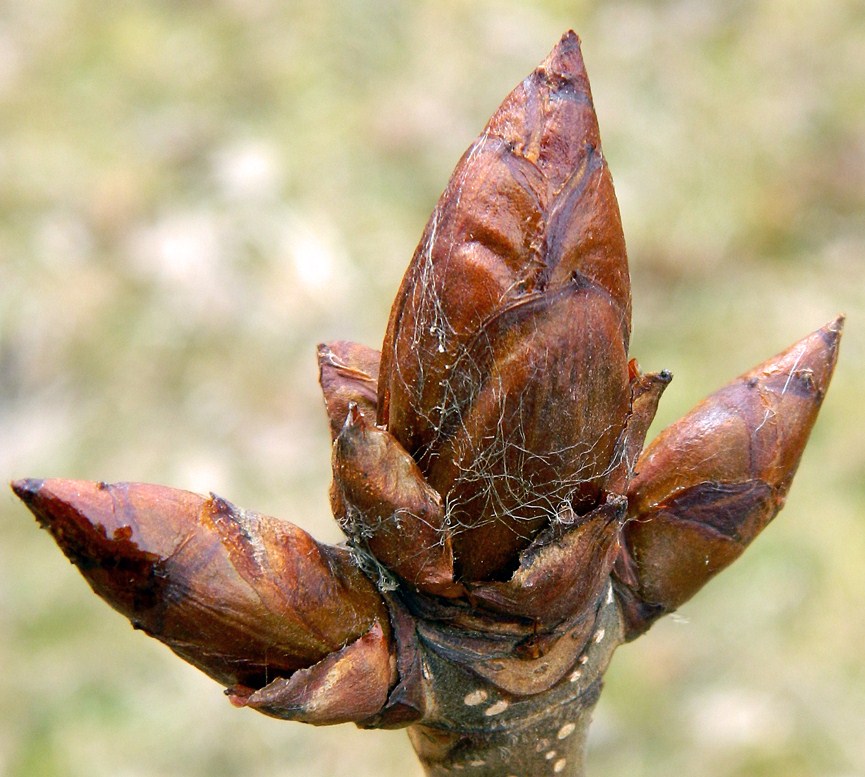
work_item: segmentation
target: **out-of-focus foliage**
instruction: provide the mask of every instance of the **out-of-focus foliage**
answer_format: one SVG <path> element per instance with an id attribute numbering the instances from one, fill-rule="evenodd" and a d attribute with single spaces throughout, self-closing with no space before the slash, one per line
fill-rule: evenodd
<path id="1" fill-rule="evenodd" d="M 783 514 L 736 565 L 680 612 L 615 657 L 592 734 L 590 774 L 653 777 L 675 773 L 722 777 L 848 777 L 865 772 L 865 660 L 865 411 L 865 10 L 857 0 L 799 2 L 391 2 L 235 0 L 207 3 L 7 0 L 0 7 L 0 477 L 47 476 L 158 482 L 221 495 L 253 509 L 290 518 L 325 541 L 339 537 L 328 511 L 329 433 L 316 382 L 315 343 L 345 337 L 379 346 L 392 297 L 430 211 L 455 162 L 498 103 L 570 26 L 580 33 L 630 248 L 634 303 L 633 353 L 646 369 L 675 372 L 655 428 L 679 416 L 703 395 L 844 310 L 849 320 L 835 381 Z M 0 772 L 11 776 L 400 775 L 419 773 L 405 735 L 285 724 L 233 709 L 210 682 L 100 604 L 9 493 L 0 502 Z"/>

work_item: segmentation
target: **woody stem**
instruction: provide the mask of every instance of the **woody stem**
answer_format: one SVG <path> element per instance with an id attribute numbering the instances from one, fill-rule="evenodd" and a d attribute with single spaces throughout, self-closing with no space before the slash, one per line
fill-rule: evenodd
<path id="1" fill-rule="evenodd" d="M 428 777 L 584 777 L 586 738 L 592 712 L 600 694 L 602 675 L 615 648 L 621 641 L 620 615 L 616 604 L 610 602 L 599 611 L 594 634 L 603 636 L 600 640 L 590 639 L 574 666 L 559 682 L 543 692 L 527 696 L 510 694 L 439 652 L 426 649 L 423 661 L 430 704 L 424 721 L 409 727 L 409 736 Z"/>

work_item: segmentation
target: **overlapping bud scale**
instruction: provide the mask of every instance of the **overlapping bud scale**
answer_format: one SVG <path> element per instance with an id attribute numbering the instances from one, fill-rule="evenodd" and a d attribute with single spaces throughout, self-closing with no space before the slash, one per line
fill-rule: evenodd
<path id="1" fill-rule="evenodd" d="M 596 116 L 577 37 L 569 33 L 539 68 L 512 92 L 459 163 L 428 224 L 394 303 L 383 348 L 379 385 L 378 419 L 418 462 L 431 484 L 441 493 L 452 529 L 457 574 L 464 581 L 506 579 L 514 570 L 522 551 L 563 506 L 574 505 L 582 514 L 601 502 L 607 475 L 613 470 L 629 405 L 627 347 L 630 329 L 630 295 L 624 239 L 610 174 L 602 154 Z"/>

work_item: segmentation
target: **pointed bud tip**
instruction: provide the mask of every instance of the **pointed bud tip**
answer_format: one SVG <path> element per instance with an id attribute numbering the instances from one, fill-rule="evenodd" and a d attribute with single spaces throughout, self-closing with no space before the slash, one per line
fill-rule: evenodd
<path id="1" fill-rule="evenodd" d="M 223 692 L 233 707 L 242 708 L 247 706 L 249 698 L 255 691 L 253 688 L 239 684 L 225 688 Z"/>
<path id="2" fill-rule="evenodd" d="M 840 313 L 836 318 L 804 338 L 802 342 L 808 342 L 807 349 L 809 355 L 827 354 L 826 361 L 833 364 L 837 356 L 838 346 L 843 332 L 846 316 Z"/>
<path id="3" fill-rule="evenodd" d="M 821 391 L 825 393 L 828 388 L 828 384 L 831 379 L 838 356 L 840 342 L 844 327 L 846 316 L 842 313 L 837 316 L 834 320 L 826 324 L 819 332 L 824 344 L 826 354 L 824 372 L 822 379 Z"/>
<path id="4" fill-rule="evenodd" d="M 90 523 L 89 515 L 108 509 L 110 505 L 110 498 L 105 497 L 112 487 L 104 482 L 51 478 L 53 479 L 22 479 L 14 481 L 10 484 L 13 491 L 36 516 L 40 523 L 46 526 L 52 526 L 58 522 L 82 519 Z M 73 514 L 79 516 L 73 520 Z"/>
<path id="5" fill-rule="evenodd" d="M 552 50 L 538 69 L 568 80 L 581 76 L 585 76 L 585 68 L 582 57 L 580 37 L 572 30 L 568 30 Z"/>
<path id="6" fill-rule="evenodd" d="M 841 313 L 832 321 L 826 324 L 821 331 L 825 332 L 825 336 L 829 342 L 830 347 L 835 345 L 842 335 L 846 319 L 846 314 Z"/>
<path id="7" fill-rule="evenodd" d="M 765 372 L 767 368 L 792 375 L 807 375 L 809 384 L 815 393 L 822 398 L 828 388 L 838 356 L 840 341 L 845 319 L 842 314 L 804 338 L 773 359 L 752 371 L 752 375 L 762 368 Z"/>
<path id="8" fill-rule="evenodd" d="M 14 493 L 26 504 L 30 505 L 35 499 L 39 493 L 44 483 L 43 479 L 20 479 L 11 482 L 10 485 Z"/>
<path id="9" fill-rule="evenodd" d="M 575 45 L 579 46 L 581 43 L 579 36 L 573 29 L 568 29 L 562 36 L 559 43 L 559 46 Z"/>

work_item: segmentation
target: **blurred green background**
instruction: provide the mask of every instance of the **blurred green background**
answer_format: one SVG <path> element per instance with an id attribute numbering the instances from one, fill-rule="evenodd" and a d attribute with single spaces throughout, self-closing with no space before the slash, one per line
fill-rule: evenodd
<path id="1" fill-rule="evenodd" d="M 634 302 L 633 352 L 646 369 L 670 368 L 676 376 L 662 403 L 657 430 L 718 386 L 844 311 L 849 317 L 838 372 L 785 510 L 742 560 L 678 613 L 617 654 L 593 726 L 590 755 L 591 776 L 848 777 L 865 775 L 865 5 L 860 0 L 613 2 L 399 2 L 238 0 L 174 2 L 3 0 L 0 6 L 0 477 L 45 476 L 151 481 L 222 495 L 246 507 L 291 519 L 325 541 L 340 538 L 328 512 L 329 435 L 316 384 L 315 343 L 341 337 L 380 344 L 391 299 L 427 218 L 455 162 L 501 100 L 571 26 L 582 35 L 606 152 L 617 186 L 631 256 Z M 131 628 L 97 599 L 10 493 L 0 498 L 0 773 L 13 777 L 374 776 L 420 775 L 404 733 L 309 728 L 230 708 L 219 687 Z"/>

